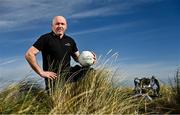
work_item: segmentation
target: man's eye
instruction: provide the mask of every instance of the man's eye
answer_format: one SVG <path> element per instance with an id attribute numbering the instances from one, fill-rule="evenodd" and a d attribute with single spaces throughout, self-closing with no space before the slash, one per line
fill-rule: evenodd
<path id="1" fill-rule="evenodd" d="M 65 25 L 65 23 L 57 23 L 54 25 Z"/>

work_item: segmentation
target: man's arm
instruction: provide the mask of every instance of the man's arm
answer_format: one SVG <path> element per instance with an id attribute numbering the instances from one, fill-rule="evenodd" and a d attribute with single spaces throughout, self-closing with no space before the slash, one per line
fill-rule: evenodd
<path id="1" fill-rule="evenodd" d="M 39 65 L 38 65 L 37 61 L 36 56 L 39 52 L 39 50 L 33 46 L 29 48 L 25 55 L 25 57 L 28 62 L 34 71 L 42 77 L 45 78 L 55 79 L 57 77 L 56 73 L 48 71 L 43 71 Z"/>
<path id="2" fill-rule="evenodd" d="M 80 62 L 78 60 L 80 53 L 79 51 L 76 51 L 72 56 L 75 61 L 78 62 Z"/>

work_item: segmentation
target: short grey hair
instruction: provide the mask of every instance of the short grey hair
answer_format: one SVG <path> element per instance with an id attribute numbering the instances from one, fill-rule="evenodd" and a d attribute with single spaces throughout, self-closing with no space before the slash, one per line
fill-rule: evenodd
<path id="1" fill-rule="evenodd" d="M 63 16 L 54 16 L 54 18 L 52 20 L 52 26 L 54 24 L 57 17 L 65 18 L 63 19 L 66 21 L 66 25 L 67 23 L 66 18 Z"/>

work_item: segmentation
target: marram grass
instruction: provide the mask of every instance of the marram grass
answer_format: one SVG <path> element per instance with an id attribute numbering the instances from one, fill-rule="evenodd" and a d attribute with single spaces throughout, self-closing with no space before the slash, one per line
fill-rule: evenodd
<path id="1" fill-rule="evenodd" d="M 87 73 L 85 77 L 77 82 L 67 83 L 63 84 L 60 81 L 58 87 L 56 87 L 54 92 L 49 95 L 34 81 L 25 81 L 27 80 L 22 81 L 17 84 L 7 87 L 0 92 L 0 113 L 3 114 L 143 114 L 148 113 L 146 114 L 157 113 L 180 113 L 179 104 L 177 101 L 177 95 L 173 92 L 175 88 L 172 89 L 170 86 L 165 86 L 161 85 L 161 91 L 160 89 L 161 96 L 151 101 L 146 100 L 142 97 L 137 98 L 133 98 L 133 89 L 131 88 L 118 86 L 114 87 L 110 79 L 113 77 L 113 74 L 104 69 L 93 72 L 91 71 Z"/>

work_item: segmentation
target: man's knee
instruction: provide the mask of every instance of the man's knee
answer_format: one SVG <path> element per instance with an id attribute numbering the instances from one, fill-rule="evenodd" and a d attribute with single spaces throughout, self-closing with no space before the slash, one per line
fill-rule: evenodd
<path id="1" fill-rule="evenodd" d="M 75 65 L 74 67 L 71 67 L 70 71 L 71 75 L 69 76 L 73 77 L 72 81 L 76 81 L 75 82 L 85 77 L 87 73 L 88 72 L 94 70 L 93 68 L 89 67 L 83 67 L 79 65 Z"/>

